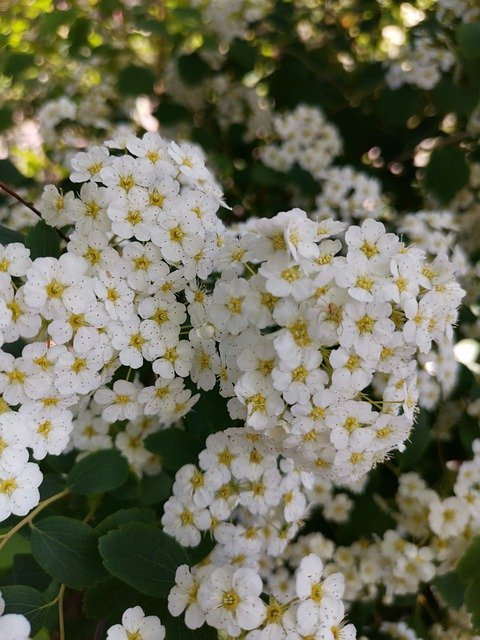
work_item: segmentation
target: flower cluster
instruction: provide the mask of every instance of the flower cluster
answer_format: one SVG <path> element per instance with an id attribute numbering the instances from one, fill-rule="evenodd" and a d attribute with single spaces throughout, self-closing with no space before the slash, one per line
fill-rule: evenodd
<path id="1" fill-rule="evenodd" d="M 168 600 L 169 611 L 175 616 L 184 612 L 186 625 L 194 630 L 206 621 L 210 626 L 225 632 L 230 636 L 237 638 L 241 632 L 245 640 L 260 640 L 273 637 L 286 640 L 298 640 L 309 636 L 328 639 L 356 640 L 355 626 L 343 622 L 345 608 L 341 599 L 343 592 L 343 577 L 339 572 L 325 576 L 322 561 L 313 553 L 303 558 L 293 578 L 295 586 L 290 597 L 277 599 L 271 595 L 267 605 L 260 597 L 263 590 L 263 582 L 257 572 L 250 568 L 238 568 L 232 565 L 220 566 L 209 564 L 197 567 L 190 571 L 187 565 L 179 566 L 176 575 L 176 586 L 171 590 Z"/>
<path id="2" fill-rule="evenodd" d="M 344 230 L 343 223 L 327 220 L 315 223 L 298 209 L 265 220 L 253 221 L 240 229 L 237 237 L 227 238 L 223 251 L 229 254 L 230 269 L 214 285 L 207 319 L 220 346 L 220 354 L 233 350 L 237 357 L 234 368 L 228 361 L 221 377 L 221 394 L 237 397 L 228 403 L 232 417 L 242 418 L 250 430 L 266 434 L 278 452 L 294 459 L 297 464 L 328 477 L 345 480 L 363 475 L 392 449 L 401 447 L 411 428 L 417 398 L 415 353 L 428 354 L 433 341 L 442 341 L 446 331 L 449 336 L 463 292 L 453 278 L 453 269 L 444 254 L 427 263 L 422 250 L 404 246 L 394 234 L 387 233 L 383 224 L 370 219 L 346 230 L 343 241 L 336 236 Z M 239 337 L 223 350 L 222 341 L 226 334 Z"/>
<path id="3" fill-rule="evenodd" d="M 389 88 L 396 89 L 407 83 L 428 90 L 433 89 L 440 81 L 443 73 L 448 72 L 453 66 L 456 60 L 455 56 L 445 45 L 441 46 L 437 40 L 426 34 L 418 34 L 414 39 L 412 45 L 404 47 L 397 58 L 389 63 L 385 78 Z"/>
<path id="4" fill-rule="evenodd" d="M 261 157 L 264 164 L 279 171 L 288 171 L 296 161 L 302 169 L 311 173 L 314 178 L 321 179 L 324 171 L 342 151 L 342 142 L 336 127 L 327 121 L 320 108 L 306 105 L 298 105 L 292 112 L 274 117 L 273 126 L 276 134 L 280 140 L 280 144 L 268 144 L 261 149 Z"/>

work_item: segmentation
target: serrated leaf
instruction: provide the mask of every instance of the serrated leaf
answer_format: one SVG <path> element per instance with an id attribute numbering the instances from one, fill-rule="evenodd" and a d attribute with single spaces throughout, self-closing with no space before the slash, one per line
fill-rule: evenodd
<path id="1" fill-rule="evenodd" d="M 92 619 L 113 618 L 121 618 L 122 613 L 136 601 L 137 592 L 128 585 L 114 577 L 110 576 L 107 580 L 101 582 L 87 589 L 84 596 L 83 603 L 83 610 L 88 618 Z"/>
<path id="2" fill-rule="evenodd" d="M 204 442 L 196 437 L 194 433 L 183 431 L 177 428 L 173 427 L 149 435 L 145 440 L 145 445 L 148 450 L 160 456 L 163 467 L 170 471 L 175 472 L 184 465 L 190 463 L 196 463 L 200 452 L 204 447 Z"/>
<path id="3" fill-rule="evenodd" d="M 441 203 L 446 203 L 452 199 L 467 183 L 469 178 L 469 170 L 464 153 L 456 148 L 438 148 L 433 151 L 425 171 L 424 180 L 425 187 L 432 195 L 436 196 Z"/>
<path id="4" fill-rule="evenodd" d="M 72 468 L 67 478 L 67 486 L 71 492 L 84 495 L 92 495 L 115 489 L 123 485 L 127 479 L 129 471 L 128 463 L 126 459 L 118 450 L 110 449 L 94 452 L 89 454 L 77 462 Z"/>
<path id="5" fill-rule="evenodd" d="M 48 610 L 47 601 L 43 593 L 29 586 L 19 585 L 13 585 L 9 586 L 2 586 L 0 589 L 5 602 L 5 614 L 12 613 L 25 615 L 31 625 L 33 636 L 43 626 L 46 614 Z"/>
<path id="6" fill-rule="evenodd" d="M 471 22 L 469 23 L 461 24 L 456 31 L 456 39 L 462 54 L 467 60 L 471 60 L 480 56 L 480 22 Z"/>
<path id="7" fill-rule="evenodd" d="M 81 589 L 105 578 L 105 573 L 98 550 L 98 533 L 86 523 L 62 516 L 51 516 L 43 519 L 33 524 L 31 538 L 32 552 L 39 565 L 51 576 L 66 585 L 75 589 Z"/>
<path id="8" fill-rule="evenodd" d="M 29 231 L 25 239 L 25 244 L 30 250 L 30 257 L 33 260 L 39 257 L 53 257 L 58 258 L 61 254 L 60 242 L 58 233 L 51 227 L 41 220 Z"/>
<path id="9" fill-rule="evenodd" d="M 121 525 L 133 522 L 137 522 L 152 523 L 155 519 L 155 512 L 149 509 L 142 509 L 134 507 L 129 509 L 122 509 L 111 514 L 105 518 L 96 526 L 96 530 L 102 535 L 113 529 L 117 529 Z"/>
<path id="10" fill-rule="evenodd" d="M 155 597 L 167 597 L 175 581 L 175 573 L 178 566 L 182 564 L 188 564 L 188 557 L 184 549 L 172 538 L 153 525 L 142 523 L 132 523 L 121 526 L 118 530 L 112 531 L 100 538 L 99 547 L 105 566 L 110 573 L 142 593 Z"/>

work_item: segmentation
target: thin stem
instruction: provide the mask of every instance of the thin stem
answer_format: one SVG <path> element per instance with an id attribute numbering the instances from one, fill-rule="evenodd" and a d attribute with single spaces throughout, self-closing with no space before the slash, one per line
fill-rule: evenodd
<path id="1" fill-rule="evenodd" d="M 254 276 L 256 275 L 256 271 L 252 268 L 248 262 L 242 262 L 243 266 L 249 271 L 252 276 Z"/>
<path id="2" fill-rule="evenodd" d="M 9 531 L 1 536 L 2 539 L 0 543 L 0 552 L 11 538 L 26 524 L 30 523 L 36 515 L 42 511 L 45 508 L 54 502 L 66 496 L 69 492 L 67 489 L 39 503 L 38 506 Z"/>
<path id="3" fill-rule="evenodd" d="M 66 585 L 62 584 L 59 594 L 58 605 L 59 632 L 59 636 L 60 640 L 65 640 L 64 612 L 63 608 L 64 600 L 65 586 Z"/>
<path id="4" fill-rule="evenodd" d="M 10 187 L 1 181 L 0 182 L 0 188 L 13 197 L 28 208 L 40 218 L 43 219 L 41 212 L 35 207 L 33 203 L 28 201 L 21 196 L 17 193 Z"/>
<path id="5" fill-rule="evenodd" d="M 43 221 L 43 217 L 41 213 L 35 206 L 33 203 L 28 201 L 10 187 L 4 183 L 5 182 L 0 181 L 0 188 L 10 195 L 18 201 L 28 208 Z M 68 243 L 68 239 L 58 228 L 54 228 L 60 237 Z"/>

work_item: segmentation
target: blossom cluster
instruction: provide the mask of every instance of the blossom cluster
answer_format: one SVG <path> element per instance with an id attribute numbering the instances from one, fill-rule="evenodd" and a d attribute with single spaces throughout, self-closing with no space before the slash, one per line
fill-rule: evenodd
<path id="1" fill-rule="evenodd" d="M 292 112 L 282 115 L 276 115 L 273 119 L 273 125 L 275 133 L 279 138 L 280 144 L 271 143 L 261 148 L 261 156 L 263 163 L 272 168 L 283 172 L 288 171 L 296 161 L 301 168 L 311 173 L 313 177 L 318 179 L 322 178 L 324 171 L 342 151 L 342 140 L 336 127 L 328 121 L 320 108 L 307 105 L 298 105 Z"/>
<path id="2" fill-rule="evenodd" d="M 73 156 L 71 181 L 80 185 L 78 196 L 47 185 L 38 204 L 46 223 L 59 230 L 74 226 L 62 256 L 31 259 L 28 250 L 18 242 L 1 249 L 2 290 L 1 319 L 4 344 L 26 339 L 20 357 L 1 351 L 0 380 L 2 394 L 0 481 L 0 518 L 27 514 L 38 502 L 42 476 L 37 461 L 73 449 L 81 452 L 116 446 L 127 458 L 134 473 L 159 473 L 161 461 L 144 447 L 146 435 L 179 422 L 193 408 L 201 393 L 218 388 L 232 419 L 241 425 L 210 435 L 196 465 L 180 468 L 162 518 L 163 529 L 185 546 L 196 546 L 208 530 L 217 544 L 207 559 L 191 572 L 180 566 L 169 604 L 173 616 L 186 611 L 186 625 L 195 628 L 205 623 L 234 636 L 248 631 L 250 640 L 263 640 L 272 634 L 290 640 L 312 635 L 327 639 L 353 640 L 356 630 L 344 622 L 344 564 L 338 572 L 323 571 L 323 561 L 313 552 L 299 555 L 294 589 L 282 594 L 269 577 L 273 562 L 285 553 L 312 507 L 333 496 L 332 482 L 353 486 L 394 449 L 402 449 L 412 427 L 417 400 L 416 355 L 429 353 L 433 344 L 450 338 L 462 292 L 446 254 L 440 253 L 430 262 L 421 248 L 406 245 L 379 221 L 367 218 L 359 227 L 331 219 L 312 220 L 300 208 L 226 229 L 217 215 L 223 197 L 197 146 L 166 141 L 157 134 L 147 133 L 141 138 L 127 137 L 124 149 L 97 145 Z M 352 502 L 340 492 L 325 510 L 327 519 L 339 522 L 347 518 Z M 267 606 L 260 594 L 272 594 Z M 124 632 L 113 627 L 111 638 Z"/>

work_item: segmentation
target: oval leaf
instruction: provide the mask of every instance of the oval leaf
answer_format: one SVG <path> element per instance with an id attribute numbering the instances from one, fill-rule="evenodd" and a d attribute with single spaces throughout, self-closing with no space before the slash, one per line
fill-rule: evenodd
<path id="1" fill-rule="evenodd" d="M 153 525 L 137 522 L 124 525 L 100 538 L 99 547 L 105 566 L 111 574 L 122 580 L 142 593 L 156 597 L 167 597 L 175 581 L 175 573 L 178 566 L 182 564 L 188 564 L 189 560 L 185 550 L 172 538 Z"/>
<path id="2" fill-rule="evenodd" d="M 98 451 L 90 454 L 78 461 L 73 467 L 68 475 L 67 484 L 68 488 L 74 493 L 85 495 L 92 495 L 115 489 L 123 484 L 127 479 L 129 470 L 127 460 L 121 455 L 119 451 L 111 449 Z"/>
<path id="3" fill-rule="evenodd" d="M 70 587 L 77 589 L 83 588 L 105 578 L 105 574 L 98 551 L 98 533 L 84 522 L 61 516 L 51 516 L 43 519 L 32 526 L 31 542 L 33 555 L 39 564 L 49 575 Z"/>

